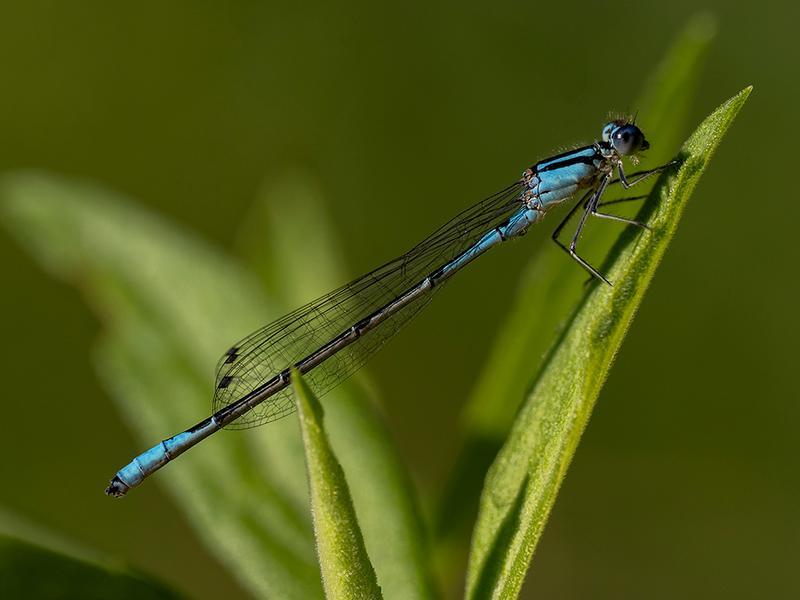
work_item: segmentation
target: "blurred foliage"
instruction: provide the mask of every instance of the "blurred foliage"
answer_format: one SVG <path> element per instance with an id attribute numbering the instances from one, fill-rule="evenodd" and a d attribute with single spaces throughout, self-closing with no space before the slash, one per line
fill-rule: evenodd
<path id="1" fill-rule="evenodd" d="M 685 128 L 746 80 L 760 89 L 709 172 L 620 353 L 542 539 L 530 577 L 537 597 L 650 598 L 795 596 L 799 490 L 794 425 L 800 417 L 793 374 L 797 280 L 789 275 L 800 254 L 792 239 L 799 208 L 780 193 L 793 187 L 792 147 L 800 126 L 795 116 L 800 86 L 785 68 L 797 60 L 796 5 L 786 1 L 755 11 L 750 3 L 711 1 L 720 28 L 694 101 L 679 93 L 658 104 L 629 104 L 695 5 L 687 0 L 657 6 L 638 3 L 552 4 L 374 4 L 148 3 L 125 13 L 94 0 L 78 4 L 35 0 L 6 7 L 0 25 L 0 53 L 5 81 L 0 106 L 2 168 L 34 167 L 90 180 L 98 220 L 104 218 L 108 188 L 118 189 L 176 223 L 164 233 L 179 240 L 163 271 L 179 278 L 162 314 L 162 299 L 131 284 L 158 278 L 162 245 L 141 244 L 143 272 L 91 291 L 95 270 L 71 272 L 101 314 L 105 329 L 95 354 L 104 374 L 99 383 L 85 359 L 98 325 L 70 288 L 49 282 L 10 236 L 0 236 L 5 293 L 0 296 L 4 340 L 5 423 L 0 449 L 16 459 L 0 462 L 3 504 L 102 551 L 120 556 L 199 598 L 263 593 L 264 538 L 276 541 L 279 555 L 295 531 L 307 541 L 278 560 L 304 568 L 317 586 L 300 440 L 291 419 L 251 433 L 227 434 L 181 459 L 182 465 L 122 502 L 109 502 L 100 492 L 112 469 L 172 430 L 144 431 L 147 418 L 169 419 L 182 428 L 208 412 L 212 363 L 233 338 L 386 259 L 471 202 L 503 185 L 529 164 L 571 142 L 594 138 L 608 108 L 638 113 L 656 152 L 672 153 Z M 379 376 L 388 425 L 431 513 L 459 444 L 460 410 L 487 351 L 513 300 L 520 269 L 531 253 L 565 261 L 541 232 L 474 265 L 369 368 Z M 404 569 L 428 556 L 407 474 L 391 451 L 383 425 L 359 398 L 372 398 L 374 387 L 363 379 L 350 390 L 325 398 L 326 428 L 345 471 L 370 555 L 383 588 L 388 578 L 427 590 Z M 100 266 L 106 258 L 135 262 L 97 244 L 78 227 L 56 252 Z M 153 409 L 138 425 L 112 406 L 103 387 L 109 379 Z M 118 298 L 143 313 L 116 330 L 99 300 Z M 116 230 L 103 235 L 107 244 L 151 232 L 123 209 Z M 223 280 L 193 278 L 192 252 L 215 257 Z M 200 483 L 225 462 L 219 485 L 245 482 L 251 500 Z M 200 238 L 235 247 L 259 279 Z M 137 388 L 124 376 L 130 368 L 153 370 L 151 388 Z M 210 300 L 214 289 L 241 277 L 249 291 Z M 308 254 L 285 254 L 298 235 L 307 241 Z M 173 351 L 177 330 L 181 366 L 158 362 Z M 141 344 L 134 354 L 108 354 L 128 340 Z M 198 323 L 193 295 L 210 311 L 207 324 Z M 85 193 L 86 186 L 48 176 L 47 182 Z M 508 427 L 509 404 L 504 398 L 498 430 Z M 52 226 L 73 227 L 69 216 L 58 212 Z M 656 124 L 647 113 L 660 104 L 667 111 Z M 122 206 L 149 220 L 148 210 L 123 201 Z M 45 244 L 17 230 L 27 248 Z M 252 318 L 236 312 L 254 298 Z M 286 499 L 274 522 L 264 515 Z M 559 320 L 539 340 L 545 349 Z M 183 381 L 163 380 L 181 369 Z"/>
<path id="2" fill-rule="evenodd" d="M 167 600 L 181 598 L 178 594 L 140 575 L 118 566 L 93 564 L 0 533 L 0 597 L 9 599 L 24 598 L 40 600 L 103 600 L 111 597 L 123 600 Z"/>
<path id="3" fill-rule="evenodd" d="M 83 183 L 61 181 L 32 172 L 6 177 L 0 184 L 0 213 L 11 229 L 54 275 L 78 284 L 104 322 L 105 332 L 96 353 L 98 371 L 131 425 L 140 432 L 142 446 L 165 436 L 164 431 L 183 430 L 196 416 L 208 411 L 207 373 L 212 373 L 220 350 L 255 328 L 274 309 L 252 276 L 231 258 L 117 196 Z M 213 452 L 188 453 L 179 477 L 159 475 L 208 545 L 247 588 L 260 596 L 308 599 L 322 594 L 308 513 L 306 481 L 296 475 L 303 472 L 301 444 L 293 418 L 270 427 L 270 436 L 222 435 Z M 388 597 L 417 597 L 429 587 L 423 560 L 421 530 L 403 472 L 358 387 L 349 384 L 331 395 L 330 427 L 340 446 L 342 461 L 352 474 L 355 503 L 362 512 L 368 547 L 375 548 L 374 560 Z M 324 221 L 289 220 L 306 234 L 324 238 Z M 393 545 L 382 543 L 388 531 L 393 532 Z M 314 199 L 308 195 L 300 205 L 307 208 Z"/>
<path id="4" fill-rule="evenodd" d="M 122 599 L 176 599 L 182 597 L 164 585 L 143 575 L 126 565 L 83 547 L 80 543 L 60 537 L 19 515 L 0 509 L 0 598 L 6 599 L 67 600 L 100 600 L 111 596 Z"/>

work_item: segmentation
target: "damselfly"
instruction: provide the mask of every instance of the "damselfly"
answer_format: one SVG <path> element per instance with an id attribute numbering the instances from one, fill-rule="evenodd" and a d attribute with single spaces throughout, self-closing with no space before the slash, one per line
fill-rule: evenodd
<path id="1" fill-rule="evenodd" d="M 510 186 L 468 208 L 403 255 L 266 326 L 238 342 L 223 355 L 217 367 L 212 415 L 189 429 L 157 444 L 116 473 L 105 493 L 119 498 L 174 458 L 218 430 L 250 428 L 279 419 L 295 410 L 289 378 L 292 366 L 302 373 L 317 394 L 324 394 L 355 371 L 423 307 L 454 274 L 483 253 L 506 240 L 522 235 L 552 209 L 583 191 L 582 195 L 553 233 L 553 240 L 594 277 L 609 285 L 609 281 L 577 253 L 577 242 L 588 216 L 600 217 L 647 229 L 644 223 L 599 211 L 601 197 L 609 185 L 619 183 L 626 189 L 670 165 L 626 176 L 622 162 L 624 156 L 635 162 L 637 153 L 650 147 L 641 130 L 632 122 L 617 119 L 605 125 L 599 141 L 538 162 L 524 172 L 521 178 Z M 561 243 L 559 235 L 567 222 L 581 208 L 582 214 L 569 244 Z"/>

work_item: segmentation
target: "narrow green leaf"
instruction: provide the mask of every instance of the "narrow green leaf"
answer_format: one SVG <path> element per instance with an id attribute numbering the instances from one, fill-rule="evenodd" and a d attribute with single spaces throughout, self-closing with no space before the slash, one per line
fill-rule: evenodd
<path id="1" fill-rule="evenodd" d="M 552 244 L 533 258 L 522 280 L 513 306 L 492 348 L 492 352 L 485 365 L 471 395 L 465 415 L 465 430 L 479 437 L 488 437 L 502 440 L 506 435 L 518 405 L 513 402 L 523 399 L 528 383 L 519 377 L 520 367 L 529 369 L 530 359 L 542 357 L 554 338 L 554 334 L 567 317 L 584 290 L 585 272 L 573 264 L 559 248 Z M 709 15 L 701 14 L 692 18 L 677 38 L 647 83 L 637 103 L 638 120 L 652 145 L 646 154 L 647 164 L 653 166 L 663 164 L 671 156 L 685 129 L 689 102 L 694 96 L 700 70 L 715 30 L 715 22 Z M 619 234 L 619 228 L 605 223 L 595 227 L 582 243 L 591 243 L 593 247 L 608 248 Z M 488 402 L 487 398 L 502 398 L 507 402 Z"/>
<path id="2" fill-rule="evenodd" d="M 684 145 L 679 156 L 683 163 L 677 171 L 666 174 L 659 179 L 640 215 L 653 229 L 647 234 L 629 231 L 622 236 L 612 251 L 613 263 L 608 271 L 615 288 L 596 285 L 574 312 L 564 333 L 550 353 L 544 367 L 515 421 L 510 434 L 489 472 L 481 499 L 479 515 L 472 541 L 466 589 L 468 598 L 513 598 L 519 593 L 533 552 L 540 537 L 559 488 L 619 346 L 661 258 L 675 230 L 686 203 L 714 151 L 753 88 L 748 87 L 722 105 L 703 122 Z"/>
<path id="3" fill-rule="evenodd" d="M 477 511 L 477 497 L 486 471 L 507 434 L 517 409 L 529 386 L 529 379 L 519 373 L 533 373 L 562 328 L 584 291 L 585 272 L 553 244 L 546 244 L 532 259 L 520 279 L 513 303 L 503 324 L 499 330 L 462 415 L 463 446 L 444 496 L 440 501 L 437 528 L 438 537 L 448 540 L 453 548 L 458 550 Z M 684 132 L 689 104 L 694 95 L 702 64 L 714 35 L 716 21 L 707 14 L 699 14 L 690 19 L 646 84 L 638 102 L 632 105 L 638 109 L 638 119 L 653 146 L 647 153 L 648 164 L 654 166 L 666 162 Z M 597 223 L 582 241 L 589 250 L 610 248 L 621 229 L 611 223 Z"/>
<path id="4" fill-rule="evenodd" d="M 343 471 L 330 446 L 323 427 L 323 409 L 298 371 L 293 370 L 291 377 L 298 409 L 300 426 L 304 443 L 310 491 L 311 504 L 317 547 L 326 597 L 332 600 L 375 599 L 382 597 L 375 573 L 367 553 Z"/>
<path id="5" fill-rule="evenodd" d="M 206 417 L 210 409 L 213 371 L 221 350 L 279 314 L 250 275 L 230 258 L 120 197 L 92 185 L 29 173 L 6 176 L 0 183 L 0 221 L 55 275 L 79 286 L 104 322 L 104 333 L 95 353 L 99 373 L 141 442 L 127 454 L 109 458 L 109 477 L 136 453 Z M 210 550 L 255 596 L 305 599 L 323 596 L 313 548 L 313 532 L 307 512 L 306 484 L 296 475 L 303 470 L 299 436 L 290 418 L 270 426 L 269 441 L 253 453 L 250 442 L 261 438 L 261 432 L 222 432 L 185 455 L 121 502 L 132 502 L 158 481 L 165 485 Z M 98 480 L 98 494 L 106 483 Z"/>
<path id="6" fill-rule="evenodd" d="M 332 446 L 346 473 L 354 505 L 366 546 L 385 598 L 402 600 L 407 598 L 426 599 L 435 597 L 424 529 L 409 476 L 400 460 L 376 406 L 374 388 L 361 371 L 354 378 L 325 395 L 326 428 Z M 266 184 L 243 225 L 237 246 L 253 270 L 261 275 L 273 297 L 280 298 L 286 308 L 295 307 L 337 287 L 347 280 L 340 257 L 343 253 L 337 244 L 332 224 L 321 193 L 313 183 L 314 179 L 310 173 L 290 171 Z M 264 444 L 274 443 L 268 436 L 263 436 Z"/>

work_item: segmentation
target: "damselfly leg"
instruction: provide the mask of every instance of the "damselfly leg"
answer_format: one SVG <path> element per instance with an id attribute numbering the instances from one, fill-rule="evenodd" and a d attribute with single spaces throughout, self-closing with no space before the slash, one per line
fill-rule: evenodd
<path id="1" fill-rule="evenodd" d="M 672 161 L 656 168 L 642 171 L 626 176 L 621 163 L 617 167 L 619 178 L 610 181 L 610 174 L 600 182 L 595 189 L 589 191 L 577 202 L 553 232 L 552 239 L 577 262 L 594 277 L 607 284 L 612 285 L 608 279 L 601 274 L 577 253 L 577 243 L 589 215 L 616 221 L 650 230 L 647 224 L 631 219 L 598 211 L 599 207 L 626 202 L 644 199 L 648 195 L 641 195 L 617 199 L 605 202 L 600 202 L 600 198 L 609 185 L 620 184 L 627 189 L 664 170 L 678 162 Z M 581 206 L 584 210 L 569 246 L 565 246 L 559 239 L 560 233 Z"/>
<path id="2" fill-rule="evenodd" d="M 631 187 L 652 176 L 680 163 L 680 161 L 676 159 L 655 168 L 636 172 L 628 176 L 625 175 L 621 162 L 618 166 L 618 170 L 619 178 L 611 181 L 610 185 L 620 184 L 626 189 Z"/>
<path id="3" fill-rule="evenodd" d="M 609 177 L 604 177 L 597 187 L 586 193 L 570 211 L 554 231 L 551 238 L 577 262 L 593 276 L 610 285 L 612 284 L 584 259 L 578 255 L 576 251 L 577 243 L 588 216 L 593 210 L 596 203 L 602 195 L 609 182 Z M 568 247 L 563 244 L 560 240 L 559 235 L 561 231 L 581 205 L 584 209 L 575 232 Z"/>

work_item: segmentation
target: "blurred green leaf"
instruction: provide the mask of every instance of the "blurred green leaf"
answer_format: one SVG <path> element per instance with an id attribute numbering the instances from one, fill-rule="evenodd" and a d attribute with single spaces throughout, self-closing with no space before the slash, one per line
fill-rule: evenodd
<path id="1" fill-rule="evenodd" d="M 310 484 L 311 510 L 313 516 L 317 548 L 326 597 L 333 600 L 345 599 L 382 598 L 375 573 L 368 556 L 343 471 L 328 442 L 323 426 L 323 410 L 313 393 L 297 371 L 293 369 L 292 380 L 304 444 L 308 476 Z"/>
<path id="2" fill-rule="evenodd" d="M 385 598 L 435 598 L 424 529 L 410 479 L 395 450 L 375 404 L 373 387 L 362 372 L 325 395 L 326 428 L 332 445 L 347 475 L 350 491 L 369 555 Z M 278 177 L 270 178 L 243 223 L 237 243 L 238 247 L 252 269 L 261 275 L 266 285 L 286 308 L 297 306 L 337 287 L 346 280 L 341 256 L 322 195 L 313 183 L 313 175 L 300 171 L 290 171 Z M 266 435 L 259 438 L 259 443 L 269 444 L 274 442 Z"/>
<path id="3" fill-rule="evenodd" d="M 652 227 L 652 231 L 644 234 L 627 230 L 612 250 L 613 264 L 608 272 L 614 287 L 595 285 L 574 313 L 564 333 L 552 350 L 513 426 L 510 435 L 488 473 L 472 543 L 466 588 L 468 598 L 516 598 L 523 583 L 531 557 L 542 532 L 557 493 L 611 364 L 637 308 L 674 232 L 687 201 L 713 153 L 753 88 L 748 87 L 715 110 L 698 128 L 683 146 L 680 155 L 682 163 L 676 173 L 667 173 L 658 180 L 639 216 Z"/>
<path id="4" fill-rule="evenodd" d="M 142 210 L 120 196 L 94 186 L 31 173 L 6 176 L 0 184 L 0 213 L 8 229 L 55 275 L 78 285 L 104 322 L 104 332 L 96 350 L 97 369 L 141 443 L 131 454 L 196 422 L 209 413 L 214 367 L 221 350 L 278 314 L 255 280 L 232 259 Z M 154 477 L 165 485 L 211 551 L 257 596 L 306 599 L 322 596 L 307 505 L 306 483 L 296 474 L 304 471 L 298 434 L 291 418 L 269 427 L 270 442 L 253 451 L 249 442 L 261 436 L 252 432 L 222 433 L 182 457 L 179 463 Z M 133 456 L 109 457 L 109 476 Z M 137 494 L 148 493 L 145 485 L 122 501 L 134 502 Z"/>
<path id="5" fill-rule="evenodd" d="M 9 599 L 52 600 L 104 600 L 111 597 L 123 600 L 174 599 L 180 597 L 177 593 L 122 566 L 87 561 L 64 554 L 0 533 L 0 598 Z"/>
<path id="6" fill-rule="evenodd" d="M 299 304 L 341 282 L 337 253 L 319 195 L 304 176 L 290 174 L 267 188 L 244 225 L 241 247 L 256 272 L 269 277 L 265 287 L 281 291 L 267 295 L 249 272 L 229 258 L 113 194 L 88 185 L 27 173 L 6 177 L 0 189 L 6 224 L 53 274 L 78 284 L 106 324 L 95 355 L 98 370 L 145 447 L 199 420 L 209 409 L 213 369 L 221 349 L 283 312 L 283 307 Z M 181 465 L 155 476 L 170 488 L 177 503 L 184 506 L 201 537 L 256 595 L 309 598 L 321 593 L 307 508 L 307 492 L 300 439 L 292 418 L 257 432 L 223 433 L 181 458 Z M 348 384 L 328 395 L 331 440 L 352 476 L 353 497 L 384 592 L 388 598 L 434 597 L 423 530 L 409 480 L 368 398 L 371 394 L 364 385 Z M 116 468 L 131 457 L 119 457 Z"/>
<path id="7" fill-rule="evenodd" d="M 716 18 L 708 13 L 700 13 L 692 16 L 662 61 L 653 72 L 646 83 L 636 106 L 638 110 L 637 120 L 652 141 L 657 139 L 657 145 L 648 151 L 648 161 L 654 164 L 660 164 L 669 158 L 675 145 L 679 143 L 685 130 L 688 113 L 692 103 L 705 59 L 716 33 Z"/>
<path id="8" fill-rule="evenodd" d="M 528 388 L 528 380 L 519 373 L 533 373 L 534 364 L 543 358 L 585 290 L 586 273 L 568 259 L 561 250 L 551 244 L 535 255 L 522 275 L 514 301 L 497 335 L 468 401 L 462 420 L 463 446 L 444 496 L 440 502 L 436 533 L 441 537 L 452 537 L 454 546 L 459 544 L 458 532 L 466 532 L 477 510 L 477 497 L 486 471 L 507 434 L 516 411 Z M 678 141 L 686 122 L 689 102 L 694 95 L 702 64 L 715 32 L 715 20 L 707 14 L 698 14 L 689 21 L 647 83 L 637 104 L 638 120 L 653 146 L 647 153 L 647 163 L 655 166 L 666 161 Z M 594 227 L 582 241 L 584 248 L 609 248 L 619 233 L 619 225 L 604 223 Z"/>

